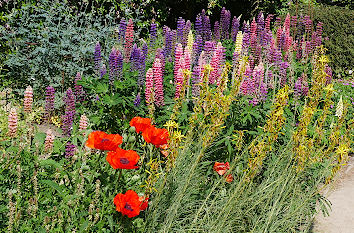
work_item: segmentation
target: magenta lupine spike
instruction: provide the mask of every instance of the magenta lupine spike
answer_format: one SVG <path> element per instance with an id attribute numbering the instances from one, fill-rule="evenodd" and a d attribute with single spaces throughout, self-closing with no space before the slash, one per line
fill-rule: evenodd
<path id="1" fill-rule="evenodd" d="M 31 86 L 28 86 L 25 91 L 24 94 L 24 112 L 29 113 L 32 111 L 33 95 L 33 90 Z"/>
<path id="2" fill-rule="evenodd" d="M 285 40 L 284 47 L 284 51 L 287 52 L 290 48 L 292 45 L 292 37 L 286 37 Z"/>
<path id="3" fill-rule="evenodd" d="M 175 52 L 175 58 L 174 71 L 174 75 L 176 78 L 179 69 L 180 67 L 179 68 L 180 62 L 181 57 L 182 59 L 183 53 L 183 49 L 182 44 L 178 43 L 180 44 L 177 44 Z"/>
<path id="4" fill-rule="evenodd" d="M 283 27 L 287 37 L 288 35 L 289 37 L 290 27 L 290 17 L 289 12 L 286 16 L 286 18 L 285 18 Z"/>
<path id="5" fill-rule="evenodd" d="M 257 37 L 255 33 L 253 34 L 251 34 L 250 43 L 251 52 L 254 56 L 256 48 L 257 44 Z"/>
<path id="6" fill-rule="evenodd" d="M 101 47 L 99 42 L 97 42 L 95 46 L 95 50 L 94 57 L 95 66 L 96 74 L 100 75 L 99 74 L 101 69 L 102 64 Z"/>
<path id="7" fill-rule="evenodd" d="M 242 94 L 245 95 L 251 94 L 252 90 L 254 89 L 253 80 L 252 82 L 251 75 L 252 71 L 250 67 L 248 66 L 247 65 L 246 70 L 243 75 L 243 80 L 241 84 L 240 89 Z"/>
<path id="8" fill-rule="evenodd" d="M 251 23 L 251 28 L 250 29 L 251 35 L 256 35 L 257 25 L 256 20 L 255 22 L 255 18 L 254 17 Z"/>
<path id="9" fill-rule="evenodd" d="M 200 93 L 200 85 L 199 85 L 201 81 L 200 77 L 201 75 L 201 69 L 199 65 L 195 65 L 193 69 L 192 76 L 192 96 L 194 97 L 198 97 Z"/>
<path id="10" fill-rule="evenodd" d="M 161 59 L 156 58 L 153 64 L 153 75 L 155 90 L 155 103 L 157 107 L 160 107 L 164 105 L 164 100 L 163 83 L 163 79 L 162 66 L 160 60 Z"/>
<path id="11" fill-rule="evenodd" d="M 177 75 L 175 79 L 176 90 L 175 91 L 175 99 L 178 99 L 180 97 L 182 85 L 183 85 L 183 69 L 180 68 L 177 73 Z"/>
<path id="12" fill-rule="evenodd" d="M 51 116 L 53 111 L 54 111 L 54 100 L 55 90 L 52 86 L 48 86 L 46 89 L 46 91 L 45 96 L 46 94 L 45 101 L 45 117 L 47 120 L 50 119 Z"/>
<path id="13" fill-rule="evenodd" d="M 216 81 L 218 86 L 219 84 L 219 79 L 221 72 L 221 65 L 223 49 L 221 43 L 222 42 L 219 42 L 211 60 L 211 62 L 210 64 L 213 70 L 211 71 L 209 79 L 209 84 L 214 84 Z"/>
<path id="14" fill-rule="evenodd" d="M 332 83 L 332 70 L 330 66 L 326 65 L 325 69 L 326 77 L 326 85 L 330 85 L 328 84 Z"/>
<path id="15" fill-rule="evenodd" d="M 299 40 L 298 43 L 298 44 L 296 52 L 296 57 L 299 61 L 302 57 L 302 47 L 304 43 L 303 37 L 300 42 Z"/>
<path id="16" fill-rule="evenodd" d="M 311 53 L 312 49 L 311 42 L 310 41 L 306 41 L 305 48 L 305 55 L 307 56 Z"/>
<path id="17" fill-rule="evenodd" d="M 291 16 L 291 27 L 293 28 L 294 32 L 296 32 L 297 26 L 297 16 L 295 15 L 293 16 Z"/>
<path id="18" fill-rule="evenodd" d="M 75 145 L 73 145 L 69 140 L 66 144 L 65 149 L 65 158 L 68 158 L 66 159 L 73 157 L 75 153 L 75 147 L 76 149 Z"/>
<path id="19" fill-rule="evenodd" d="M 10 112 L 8 116 L 8 133 L 10 138 L 14 138 L 16 136 L 17 132 L 17 127 L 18 119 L 17 112 L 15 108 L 11 108 Z"/>
<path id="20" fill-rule="evenodd" d="M 217 20 L 214 24 L 214 40 L 219 41 L 220 39 L 220 30 L 219 23 Z"/>
<path id="21" fill-rule="evenodd" d="M 281 18 L 280 17 L 276 17 L 275 28 L 282 26 L 281 25 Z"/>
<path id="22" fill-rule="evenodd" d="M 77 74 L 75 78 L 74 85 L 74 91 L 76 98 L 77 101 L 79 102 L 83 102 L 85 97 L 84 95 L 85 95 L 82 85 L 79 85 L 78 82 L 82 80 L 80 72 L 77 72 Z"/>
<path id="23" fill-rule="evenodd" d="M 73 122 L 75 118 L 76 111 L 75 110 L 75 98 L 74 94 L 71 89 L 72 88 L 69 88 L 66 93 L 66 95 L 64 99 L 65 107 L 65 114 L 63 117 L 63 126 L 62 124 L 63 135 L 68 136 L 70 136 L 72 132 L 72 128 Z"/>
<path id="24" fill-rule="evenodd" d="M 190 72 L 191 68 L 191 54 L 189 50 L 187 49 L 184 50 L 184 55 L 185 69 L 189 70 Z"/>
<path id="25" fill-rule="evenodd" d="M 282 44 L 281 46 L 281 38 L 283 30 L 282 27 L 278 27 L 276 34 L 277 42 L 277 47 L 280 48 L 281 48 Z"/>
<path id="26" fill-rule="evenodd" d="M 302 94 L 302 80 L 300 76 L 295 83 L 294 86 L 294 95 L 296 98 L 300 98 Z"/>
<path id="27" fill-rule="evenodd" d="M 200 69 L 201 75 L 201 77 L 204 71 L 204 67 L 206 64 L 205 54 L 204 51 L 202 51 L 199 57 L 198 61 L 198 65 Z"/>
<path id="28" fill-rule="evenodd" d="M 150 67 L 147 71 L 146 75 L 145 88 L 145 99 L 147 104 L 152 104 L 152 101 L 151 96 L 152 98 L 154 93 L 153 90 L 153 77 L 154 79 L 153 69 L 151 68 Z"/>
<path id="29" fill-rule="evenodd" d="M 267 17 L 265 21 L 265 26 L 266 32 L 269 32 L 270 30 L 270 25 L 273 18 L 273 14 L 269 14 L 268 16 L 267 14 Z"/>
<path id="30" fill-rule="evenodd" d="M 305 18 L 305 31 L 308 36 L 311 36 L 312 32 L 312 20 L 309 18 L 311 17 L 306 15 Z"/>
<path id="31" fill-rule="evenodd" d="M 120 20 L 119 29 L 118 39 L 122 44 L 125 39 L 125 35 L 127 26 L 126 20 L 123 18 Z"/>
<path id="32" fill-rule="evenodd" d="M 235 15 L 232 21 L 231 36 L 231 38 L 235 43 L 237 35 L 239 30 L 240 22 L 240 16 L 238 19 Z"/>
<path id="33" fill-rule="evenodd" d="M 130 56 L 131 54 L 134 37 L 134 24 L 132 19 L 129 19 L 128 25 L 126 30 L 125 37 L 124 52 L 125 50 L 124 56 L 124 60 L 125 62 L 129 62 Z"/>
<path id="34" fill-rule="evenodd" d="M 322 39 L 323 23 L 321 22 L 319 22 L 316 27 L 316 36 L 317 34 L 316 42 L 316 46 L 320 46 L 322 43 Z"/>
<path id="35" fill-rule="evenodd" d="M 257 45 L 255 51 L 255 61 L 258 61 L 256 62 L 260 61 L 262 49 L 262 46 L 261 45 Z"/>

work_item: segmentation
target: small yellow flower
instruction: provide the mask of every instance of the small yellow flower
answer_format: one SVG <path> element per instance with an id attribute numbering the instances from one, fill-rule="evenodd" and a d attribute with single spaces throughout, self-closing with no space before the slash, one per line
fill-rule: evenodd
<path id="1" fill-rule="evenodd" d="M 182 132 L 178 130 L 176 132 L 175 130 L 173 137 L 177 140 L 175 141 L 181 142 L 182 140 L 185 136 L 180 133 Z"/>
<path id="2" fill-rule="evenodd" d="M 169 128 L 167 129 L 172 128 L 178 128 L 178 123 L 174 122 L 176 121 L 170 120 L 169 121 L 165 123 L 164 127 Z"/>

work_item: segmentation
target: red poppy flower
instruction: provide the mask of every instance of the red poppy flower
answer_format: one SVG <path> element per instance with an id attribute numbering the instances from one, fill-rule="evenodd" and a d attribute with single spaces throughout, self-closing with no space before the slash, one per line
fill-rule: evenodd
<path id="1" fill-rule="evenodd" d="M 135 128 L 137 133 L 143 132 L 146 129 L 152 126 L 151 123 L 151 119 L 147 118 L 135 117 L 133 118 L 132 118 L 130 122 L 130 126 L 136 127 Z"/>
<path id="2" fill-rule="evenodd" d="M 124 194 L 120 193 L 116 195 L 114 199 L 114 203 L 116 206 L 116 210 L 124 215 L 128 216 L 130 218 L 134 217 L 138 215 L 139 215 L 141 209 L 140 208 L 141 202 L 138 195 L 135 191 L 131 190 L 129 190 Z"/>
<path id="3" fill-rule="evenodd" d="M 144 196 L 139 196 L 139 201 L 141 202 L 140 206 L 140 210 L 146 210 L 146 209 L 148 206 L 148 202 L 149 198 Z"/>
<path id="4" fill-rule="evenodd" d="M 136 151 L 130 150 L 124 150 L 118 147 L 115 151 L 111 151 L 107 153 L 107 155 L 106 159 L 111 166 L 115 169 L 119 168 L 120 169 L 134 169 L 139 167 L 135 166 L 140 158 Z"/>
<path id="5" fill-rule="evenodd" d="M 226 171 L 230 169 L 229 163 L 228 162 L 224 163 L 216 162 L 215 163 L 213 167 L 213 168 L 219 175 L 223 175 L 227 172 Z"/>
<path id="6" fill-rule="evenodd" d="M 167 129 L 162 128 L 162 129 L 152 126 L 144 130 L 142 135 L 147 143 L 151 143 L 155 145 L 157 147 L 167 144 L 167 142 L 169 138 L 169 134 L 167 130 Z"/>
<path id="7" fill-rule="evenodd" d="M 234 179 L 232 175 L 233 174 L 229 174 L 225 176 L 226 181 L 227 183 L 231 183 Z"/>
<path id="8" fill-rule="evenodd" d="M 112 151 L 117 149 L 120 144 L 122 144 L 123 140 L 122 141 L 123 137 L 118 134 L 106 134 L 105 132 L 99 131 L 94 131 L 89 134 L 88 139 L 86 143 L 86 146 L 91 148 L 94 149 L 107 150 Z"/>

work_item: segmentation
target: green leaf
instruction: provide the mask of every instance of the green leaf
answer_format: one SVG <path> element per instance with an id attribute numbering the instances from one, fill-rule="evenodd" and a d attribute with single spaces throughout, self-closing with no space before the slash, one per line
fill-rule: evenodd
<path id="1" fill-rule="evenodd" d="M 40 182 L 44 184 L 45 184 L 58 192 L 60 196 L 64 198 L 66 196 L 63 192 L 66 190 L 60 186 L 56 183 L 50 180 L 41 180 Z"/>

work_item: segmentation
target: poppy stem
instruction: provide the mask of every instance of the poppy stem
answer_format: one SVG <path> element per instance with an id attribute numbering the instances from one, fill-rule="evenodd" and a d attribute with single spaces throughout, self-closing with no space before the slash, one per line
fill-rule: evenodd
<path id="1" fill-rule="evenodd" d="M 122 169 L 119 169 L 118 179 L 117 184 L 119 182 L 122 175 Z"/>

